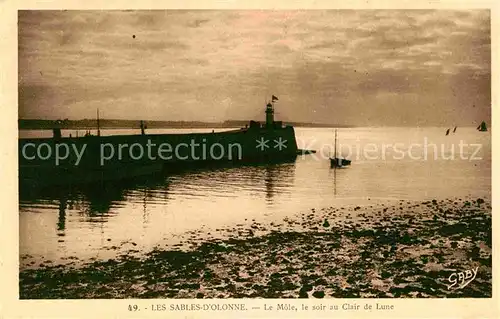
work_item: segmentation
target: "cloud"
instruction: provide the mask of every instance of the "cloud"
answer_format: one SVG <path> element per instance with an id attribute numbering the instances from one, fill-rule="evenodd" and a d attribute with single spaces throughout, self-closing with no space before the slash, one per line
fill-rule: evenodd
<path id="1" fill-rule="evenodd" d="M 400 121 L 424 124 L 424 113 L 385 106 L 394 103 L 405 103 L 411 108 L 429 110 L 443 103 L 452 103 L 456 110 L 472 101 L 471 92 L 479 106 L 467 117 L 472 121 L 489 115 L 490 98 L 487 86 L 491 75 L 490 32 L 490 13 L 486 10 L 453 11 L 449 10 L 298 10 L 287 11 L 257 10 L 232 11 L 225 10 L 153 10 L 149 11 L 19 11 L 19 56 L 20 116 L 59 117 L 63 114 L 70 118 L 91 117 L 99 106 L 108 117 L 122 118 L 130 116 L 186 120 L 222 120 L 251 116 L 261 111 L 264 96 L 280 93 L 281 114 L 291 120 L 356 122 L 348 124 L 393 123 Z M 428 116 L 428 123 L 443 121 L 449 112 L 443 112 L 441 116 Z M 366 118 L 355 114 L 370 114 Z M 124 111 L 137 108 L 137 112 Z M 375 105 L 381 112 L 373 111 Z"/>

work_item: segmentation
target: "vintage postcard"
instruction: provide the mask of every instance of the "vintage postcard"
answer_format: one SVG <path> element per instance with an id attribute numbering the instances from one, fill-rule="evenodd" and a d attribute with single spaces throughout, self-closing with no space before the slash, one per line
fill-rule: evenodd
<path id="1" fill-rule="evenodd" d="M 496 318 L 499 314 L 494 298 L 493 217 L 493 111 L 496 91 L 492 93 L 493 36 L 498 17 L 492 3 L 446 2 L 424 7 L 405 7 L 403 2 L 361 3 L 348 7 L 325 3 L 189 3 L 170 4 L 119 4 L 95 6 L 37 3 L 5 9 L 7 49 L 6 98 L 5 141 L 9 140 L 3 168 L 13 180 L 6 183 L 5 227 L 12 233 L 7 245 L 16 245 L 3 258 L 10 293 L 3 298 L 1 308 L 6 317 L 217 317 L 473 317 Z"/>

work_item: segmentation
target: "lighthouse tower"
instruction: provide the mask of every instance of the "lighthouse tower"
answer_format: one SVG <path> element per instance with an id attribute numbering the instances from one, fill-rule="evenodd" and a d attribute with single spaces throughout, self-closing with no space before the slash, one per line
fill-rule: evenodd
<path id="1" fill-rule="evenodd" d="M 268 103 L 266 107 L 266 127 L 270 128 L 274 126 L 274 110 L 273 105 L 272 103 Z"/>

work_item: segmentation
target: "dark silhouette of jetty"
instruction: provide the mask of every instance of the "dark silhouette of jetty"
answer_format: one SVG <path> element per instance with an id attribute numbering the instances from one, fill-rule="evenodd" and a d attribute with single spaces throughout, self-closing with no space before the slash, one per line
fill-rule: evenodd
<path id="1" fill-rule="evenodd" d="M 20 184 L 47 184 L 88 183 L 98 181 L 114 180 L 153 174 L 167 170 L 177 171 L 187 167 L 220 165 L 220 163 L 245 164 L 265 164 L 295 160 L 297 154 L 312 152 L 297 149 L 294 127 L 274 120 L 275 104 L 277 99 L 274 95 L 272 100 L 265 107 L 266 123 L 251 121 L 245 127 L 221 132 L 177 134 L 147 134 L 147 125 L 141 121 L 140 126 L 140 134 L 130 135 L 101 136 L 98 118 L 97 136 L 91 135 L 89 130 L 85 136 L 75 137 L 63 137 L 61 133 L 61 121 L 54 123 L 52 138 L 37 138 L 19 139 L 18 145 L 19 153 L 19 172 Z M 54 155 L 56 148 L 61 152 L 69 150 L 67 157 L 57 162 Z M 52 156 L 48 156 L 49 148 Z"/>

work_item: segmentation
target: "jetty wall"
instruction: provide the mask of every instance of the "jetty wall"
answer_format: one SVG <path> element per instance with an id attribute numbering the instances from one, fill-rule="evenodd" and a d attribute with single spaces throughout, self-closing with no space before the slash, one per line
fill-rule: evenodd
<path id="1" fill-rule="evenodd" d="M 117 169 L 133 165 L 142 166 L 151 164 L 174 165 L 180 165 L 199 162 L 224 161 L 248 162 L 290 158 L 296 156 L 297 149 L 294 128 L 290 126 L 282 127 L 268 127 L 262 126 L 222 132 L 182 134 L 155 134 L 133 135 L 71 137 L 20 139 L 18 143 L 20 173 L 32 169 L 47 169 L 58 170 L 65 169 L 85 171 L 86 169 L 107 168 Z"/>

